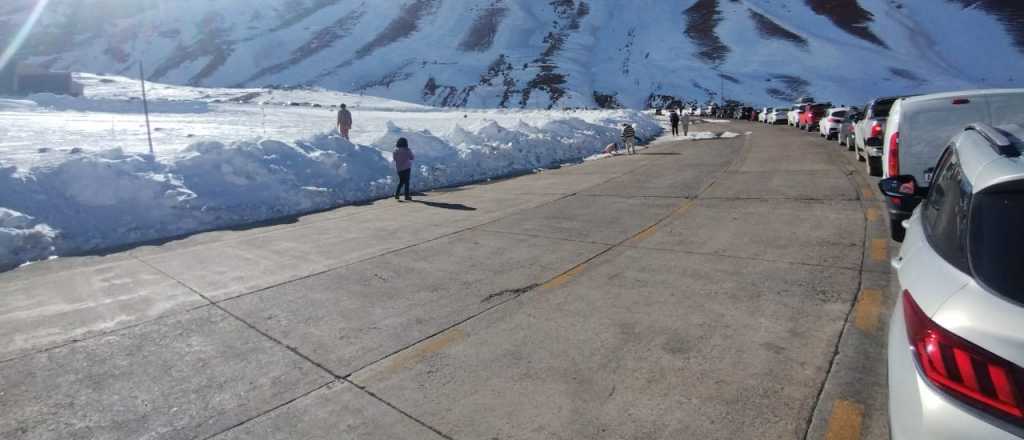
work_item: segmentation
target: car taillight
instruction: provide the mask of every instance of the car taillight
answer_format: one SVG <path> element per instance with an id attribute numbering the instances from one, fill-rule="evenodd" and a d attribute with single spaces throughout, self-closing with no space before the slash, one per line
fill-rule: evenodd
<path id="1" fill-rule="evenodd" d="M 1021 399 L 1022 391 L 1019 386 L 1022 372 L 1020 367 L 950 332 L 937 324 L 922 311 L 909 292 L 905 290 L 903 294 L 903 307 L 908 337 L 916 362 L 930 383 L 958 400 L 1020 426 L 1024 426 L 1024 407 Z"/>
<path id="2" fill-rule="evenodd" d="M 890 141 L 888 159 L 888 175 L 891 177 L 899 175 L 900 164 L 899 163 L 899 132 L 896 132 L 891 136 Z"/>
<path id="3" fill-rule="evenodd" d="M 872 123 L 870 136 L 868 137 L 875 138 L 881 137 L 882 133 L 882 127 L 880 123 L 876 121 Z"/>

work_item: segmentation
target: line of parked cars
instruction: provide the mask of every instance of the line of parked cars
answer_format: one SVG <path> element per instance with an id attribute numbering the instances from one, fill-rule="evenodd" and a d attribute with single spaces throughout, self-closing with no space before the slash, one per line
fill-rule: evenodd
<path id="1" fill-rule="evenodd" d="M 896 440 L 994 439 L 1024 439 L 1024 288 L 1024 89 L 1001 89 L 876 98 L 861 107 L 835 106 L 806 98 L 785 110 L 787 124 L 837 141 L 864 162 L 869 175 L 882 177 L 879 187 L 886 199 L 893 240 L 904 242 L 893 262 L 901 293 L 891 319 L 888 340 L 888 372 L 891 439 Z"/>

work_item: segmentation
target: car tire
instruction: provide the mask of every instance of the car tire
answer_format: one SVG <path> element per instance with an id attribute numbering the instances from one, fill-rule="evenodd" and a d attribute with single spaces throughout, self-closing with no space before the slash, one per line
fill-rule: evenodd
<path id="1" fill-rule="evenodd" d="M 891 237 L 894 242 L 902 243 L 904 240 L 906 232 L 902 225 L 902 221 L 890 219 L 890 225 Z"/>
<path id="2" fill-rule="evenodd" d="M 847 151 L 854 151 L 855 149 L 855 139 L 851 137 L 848 136 L 846 140 Z"/>

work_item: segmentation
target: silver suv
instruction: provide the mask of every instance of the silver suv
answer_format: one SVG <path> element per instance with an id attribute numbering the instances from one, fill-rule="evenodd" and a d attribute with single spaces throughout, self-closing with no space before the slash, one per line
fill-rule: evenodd
<path id="1" fill-rule="evenodd" d="M 937 166 L 928 172 L 932 183 L 925 190 L 911 174 L 884 178 L 878 185 L 887 196 L 921 201 L 910 218 L 904 222 L 908 231 L 899 255 L 893 260 L 902 293 L 890 322 L 888 350 L 890 424 L 893 440 L 1017 439 L 1024 437 L 1024 304 L 1024 161 L 1021 157 L 1024 128 L 1019 124 L 994 127 L 976 123 L 954 137 L 942 154 Z"/>

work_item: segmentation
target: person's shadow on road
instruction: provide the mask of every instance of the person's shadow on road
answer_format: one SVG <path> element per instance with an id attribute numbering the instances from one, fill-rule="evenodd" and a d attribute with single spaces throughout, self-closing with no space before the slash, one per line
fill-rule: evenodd
<path id="1" fill-rule="evenodd" d="M 413 200 L 412 203 L 419 203 L 431 207 L 445 209 L 465 211 L 475 211 L 478 209 L 462 204 L 454 204 L 450 203 L 436 202 L 417 200 Z"/>

